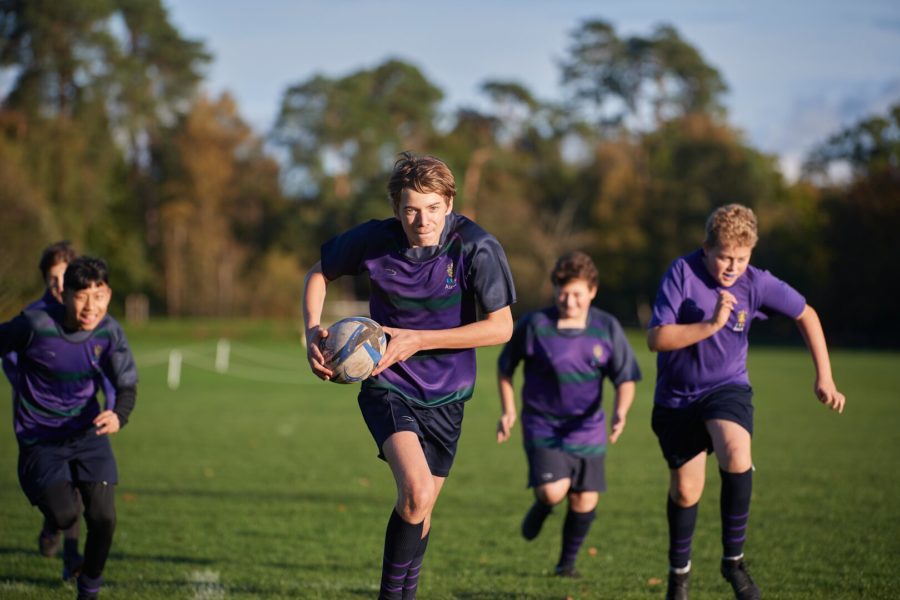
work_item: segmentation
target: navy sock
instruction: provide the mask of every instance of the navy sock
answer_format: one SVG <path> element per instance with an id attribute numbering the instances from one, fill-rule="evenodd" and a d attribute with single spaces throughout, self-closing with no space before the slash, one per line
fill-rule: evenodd
<path id="1" fill-rule="evenodd" d="M 582 544 L 588 533 L 595 516 L 595 511 L 583 512 L 576 512 L 569 508 L 566 515 L 563 528 L 561 552 L 557 567 L 565 567 L 574 566 L 577 554 Z"/>
<path id="2" fill-rule="evenodd" d="M 721 491 L 720 504 L 722 527 L 723 558 L 737 558 L 743 554 L 743 547 L 746 537 L 746 530 L 749 518 L 752 487 L 752 468 L 743 473 L 730 473 L 720 470 L 722 484 Z"/>
<path id="3" fill-rule="evenodd" d="M 536 499 L 524 518 L 521 527 L 522 534 L 525 539 L 530 540 L 535 539 L 540 532 L 545 520 L 553 511 L 553 505 L 547 505 Z"/>
<path id="4" fill-rule="evenodd" d="M 406 577 L 420 543 L 424 522 L 412 524 L 406 522 L 393 510 L 386 529 L 380 595 L 380 600 L 400 600 Z"/>
<path id="5" fill-rule="evenodd" d="M 402 596 L 402 600 L 415 600 L 420 572 L 427 548 L 430 532 L 430 530 L 421 540 L 406 575 L 403 586 Z"/>
<path id="6" fill-rule="evenodd" d="M 667 515 L 669 530 L 669 562 L 672 569 L 683 569 L 689 566 L 691 554 L 692 539 L 698 515 L 699 502 L 689 507 L 682 507 L 678 505 L 667 494 Z"/>

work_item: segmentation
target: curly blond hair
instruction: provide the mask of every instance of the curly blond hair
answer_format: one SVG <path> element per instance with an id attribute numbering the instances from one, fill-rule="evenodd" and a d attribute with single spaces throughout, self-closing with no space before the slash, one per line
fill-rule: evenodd
<path id="1" fill-rule="evenodd" d="M 706 244 L 711 247 L 736 246 L 754 248 L 758 240 L 757 217 L 751 209 L 742 205 L 733 203 L 718 208 L 711 213 L 707 220 L 705 229 L 706 233 Z"/>

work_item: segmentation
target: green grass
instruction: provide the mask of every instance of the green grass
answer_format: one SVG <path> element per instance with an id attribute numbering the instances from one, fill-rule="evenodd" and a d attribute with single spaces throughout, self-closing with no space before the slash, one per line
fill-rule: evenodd
<path id="1" fill-rule="evenodd" d="M 275 323 L 160 323 L 128 332 L 141 372 L 138 405 L 130 425 L 113 439 L 122 478 L 117 491 L 119 522 L 102 597 L 121 599 L 221 598 L 373 598 L 377 593 L 384 528 L 396 492 L 387 466 L 380 460 L 355 403 L 356 387 L 321 383 L 309 374 L 294 326 Z M 842 417 L 821 408 L 812 395 L 812 364 L 803 349 L 754 347 L 750 359 L 756 409 L 754 498 L 747 550 L 753 572 L 767 598 L 891 598 L 897 595 L 900 552 L 900 405 L 900 354 L 838 351 L 832 355 L 837 381 L 850 400 Z M 580 581 L 561 581 L 549 575 L 558 553 L 563 510 L 556 510 L 539 539 L 527 544 L 518 535 L 519 520 L 530 503 L 518 427 L 514 441 L 499 447 L 493 439 L 498 407 L 493 377 L 496 348 L 480 351 L 481 374 L 475 398 L 469 403 L 458 458 L 435 512 L 433 530 L 419 595 L 429 599 L 521 599 L 662 598 L 666 573 L 665 492 L 668 474 L 649 426 L 655 363 L 638 336 L 633 339 L 645 377 L 622 440 L 610 450 L 607 463 L 609 490 L 601 499 L 598 517 L 579 558 Z M 8 425 L 0 436 L 0 598 L 48 599 L 73 598 L 74 590 L 58 581 L 60 561 L 39 557 L 35 541 L 41 518 L 17 488 L 15 439 Z M 719 574 L 718 476 L 712 459 L 695 541 L 692 598 L 728 598 L 730 590 Z M 231 376 L 211 371 L 216 337 L 222 330 L 233 340 Z M 167 389 L 165 355 L 175 346 L 183 348 L 186 363 L 180 389 Z"/>

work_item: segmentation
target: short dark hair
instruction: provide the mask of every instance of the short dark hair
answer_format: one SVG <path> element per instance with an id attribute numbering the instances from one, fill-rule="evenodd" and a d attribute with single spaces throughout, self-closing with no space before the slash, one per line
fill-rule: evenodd
<path id="1" fill-rule="evenodd" d="M 586 253 L 580 250 L 577 250 L 566 253 L 560 257 L 551 273 L 551 281 L 555 287 L 560 287 L 574 280 L 579 279 L 586 281 L 590 288 L 597 288 L 599 280 L 599 276 L 598 271 L 591 257 Z"/>
<path id="2" fill-rule="evenodd" d="M 416 156 L 409 152 L 403 152 L 395 163 L 388 185 L 388 189 L 393 209 L 398 210 L 402 189 L 412 189 L 420 193 L 436 193 L 442 196 L 448 204 L 453 200 L 456 194 L 456 189 L 454 177 L 448 166 L 441 160 L 433 156 Z"/>
<path id="3" fill-rule="evenodd" d="M 88 288 L 93 284 L 108 284 L 108 268 L 107 264 L 103 259 L 87 256 L 82 256 L 69 263 L 64 276 L 64 289 L 66 292 L 71 291 L 76 291 Z"/>
<path id="4" fill-rule="evenodd" d="M 77 258 L 77 253 L 72 243 L 67 240 L 63 240 L 54 243 L 45 248 L 41 256 L 39 267 L 43 277 L 46 279 L 48 273 L 51 268 L 61 263 L 70 263 Z"/>

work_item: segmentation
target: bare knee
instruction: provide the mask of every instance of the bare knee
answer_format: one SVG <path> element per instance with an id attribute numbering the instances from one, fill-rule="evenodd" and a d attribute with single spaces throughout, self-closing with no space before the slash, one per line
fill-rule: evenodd
<path id="1" fill-rule="evenodd" d="M 419 523 L 425 520 L 430 514 L 435 501 L 434 485 L 429 482 L 422 482 L 422 483 L 410 485 L 400 493 L 397 503 L 397 511 L 400 517 L 405 521 L 409 523 Z"/>
<path id="2" fill-rule="evenodd" d="M 571 482 L 568 478 L 535 487 L 534 493 L 537 500 L 546 505 L 552 506 L 560 503 L 569 493 Z"/>
<path id="3" fill-rule="evenodd" d="M 677 505 L 684 508 L 692 506 L 698 503 L 701 498 L 704 486 L 704 480 L 697 481 L 687 478 L 673 478 L 670 487 L 669 494 L 673 502 Z"/>

